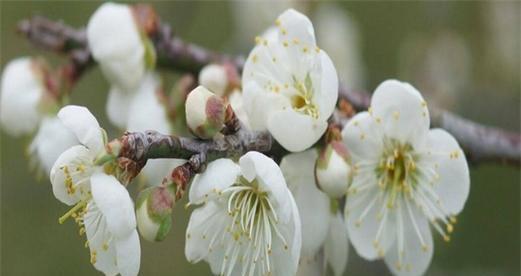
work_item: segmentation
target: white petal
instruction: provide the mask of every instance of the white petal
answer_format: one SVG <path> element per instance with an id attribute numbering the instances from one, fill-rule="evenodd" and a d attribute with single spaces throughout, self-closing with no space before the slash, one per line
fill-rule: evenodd
<path id="1" fill-rule="evenodd" d="M 57 117 L 47 117 L 42 120 L 38 131 L 29 148 L 31 154 L 35 156 L 43 166 L 46 173 L 50 173 L 51 170 L 55 162 L 61 154 L 69 148 L 80 143 L 79 142 L 74 135 Z"/>
<path id="2" fill-rule="evenodd" d="M 278 17 L 277 23 L 280 23 L 280 28 L 284 28 L 287 32 L 287 36 L 290 40 L 293 39 L 297 39 L 301 42 L 307 45 L 312 46 L 316 46 L 314 30 L 313 26 L 310 20 L 303 14 L 293 9 L 288 9 Z"/>
<path id="3" fill-rule="evenodd" d="M 30 133 L 36 128 L 40 119 L 41 115 L 38 109 L 38 105 L 42 96 L 46 92 L 41 79 L 38 75 L 31 58 L 26 57 L 22 57 L 9 62 L 4 69 L 2 75 L 0 97 L 0 121 L 4 130 L 9 134 L 13 136 L 17 136 Z"/>
<path id="4" fill-rule="evenodd" d="M 376 89 L 372 97 L 371 104 L 374 118 L 380 118 L 385 128 L 385 132 L 388 137 L 396 139 L 403 142 L 407 142 L 415 146 L 420 145 L 424 140 L 430 125 L 430 121 L 429 114 L 426 103 L 420 93 L 413 87 L 409 84 L 395 80 L 387 80 L 380 84 Z"/>
<path id="5" fill-rule="evenodd" d="M 446 131 L 442 129 L 431 129 L 428 134 L 428 150 L 432 151 L 438 167 L 439 179 L 435 186 L 435 190 L 439 197 L 442 205 L 449 214 L 458 214 L 463 208 L 469 194 L 470 186 L 469 168 L 464 154 L 454 137 Z M 451 153 L 453 157 L 451 159 Z"/>
<path id="6" fill-rule="evenodd" d="M 324 258 L 323 254 L 319 253 L 314 256 L 310 257 L 302 255 L 301 256 L 299 262 L 298 270 L 296 275 L 299 276 L 316 276 L 325 275 L 324 270 L 325 272 Z"/>
<path id="7" fill-rule="evenodd" d="M 109 3 L 105 3 L 99 7 L 90 19 L 87 25 L 87 36 L 90 48 L 93 54 L 94 59 L 100 63 L 102 70 L 112 83 L 126 89 L 133 88 L 138 85 L 145 72 L 145 63 L 144 59 L 145 49 L 142 41 L 132 13 L 129 6 L 121 4 Z"/>
<path id="8" fill-rule="evenodd" d="M 130 105 L 129 112 L 127 130 L 132 131 L 138 131 L 155 130 L 164 134 L 172 134 L 172 129 L 167 116 L 167 112 L 165 106 L 161 103 L 158 92 L 161 88 L 161 83 L 159 77 L 155 74 L 150 73 L 145 76 L 140 85 Z"/>
<path id="9" fill-rule="evenodd" d="M 91 262 L 96 269 L 107 275 L 115 275 L 118 273 L 117 262 L 117 254 L 113 236 L 107 229 L 107 224 L 106 219 L 100 211 L 95 202 L 90 201 L 87 207 L 87 213 L 83 216 L 87 240 L 91 256 Z"/>
<path id="10" fill-rule="evenodd" d="M 91 184 L 92 196 L 94 201 L 106 219 L 109 231 L 117 238 L 129 235 L 136 227 L 136 222 L 133 203 L 126 188 L 113 176 L 102 173 L 96 173 L 91 176 Z"/>
<path id="11" fill-rule="evenodd" d="M 69 105 L 62 108 L 57 115 L 65 126 L 74 133 L 79 141 L 94 153 L 98 152 L 104 148 L 102 131 L 97 120 L 87 108 L 81 106 Z"/>
<path id="12" fill-rule="evenodd" d="M 334 275 L 338 276 L 343 275 L 346 267 L 348 255 L 348 246 L 349 248 L 347 231 L 341 214 L 338 213 L 331 216 L 331 221 L 328 235 L 325 242 L 324 249 L 325 258 L 327 262 L 333 269 Z"/>
<path id="13" fill-rule="evenodd" d="M 82 145 L 76 145 L 63 152 L 58 158 L 54 164 L 50 172 L 50 179 L 52 186 L 54 196 L 62 202 L 68 205 L 72 205 L 76 203 L 87 196 L 87 194 L 90 189 L 90 182 L 91 168 L 93 167 L 90 151 Z M 70 184 L 74 186 L 74 190 L 69 193 L 66 182 L 70 176 Z M 85 170 L 78 169 L 78 167 L 82 168 Z"/>
<path id="14" fill-rule="evenodd" d="M 287 184 L 291 191 L 297 190 L 299 186 L 306 185 L 313 186 L 315 182 L 314 179 L 314 169 L 316 161 L 318 157 L 318 153 L 316 149 L 312 148 L 303 152 L 290 154 L 284 156 L 280 163 L 280 167 L 287 182 Z"/>
<path id="15" fill-rule="evenodd" d="M 330 211 L 330 200 L 324 193 L 317 189 L 315 181 L 314 172 L 315 163 L 318 153 L 313 149 L 304 152 L 286 155 L 282 160 L 280 165 L 297 205 L 300 216 L 302 227 L 302 254 L 306 256 L 314 256 L 322 246 L 326 238 L 330 220 L 329 209 Z"/>
<path id="16" fill-rule="evenodd" d="M 395 275 L 404 276 L 423 275 L 430 263 L 432 258 L 434 249 L 433 246 L 432 235 L 426 218 L 418 212 L 415 207 L 411 206 L 414 219 L 414 222 L 418 228 L 418 230 L 421 235 L 426 247 L 422 247 L 421 243 L 411 217 L 407 211 L 402 208 L 404 245 L 403 255 L 400 261 L 399 250 L 398 242 L 394 242 L 393 246 L 389 248 L 384 259 L 388 267 Z M 399 261 L 401 266 L 397 266 Z"/>
<path id="17" fill-rule="evenodd" d="M 266 94 L 256 82 L 246 82 L 243 92 L 243 100 L 244 108 L 248 116 L 249 122 L 253 130 L 266 130 L 267 128 L 268 119 L 269 115 L 276 111 L 281 110 L 284 108 L 290 108 L 289 100 L 281 95 L 272 93 Z M 244 82 L 244 76 L 243 78 L 243 84 Z"/>
<path id="18" fill-rule="evenodd" d="M 384 254 L 394 241 L 396 236 L 395 231 L 396 231 L 395 220 L 393 213 L 389 211 L 386 205 L 378 198 L 374 205 L 370 204 L 381 190 L 376 187 L 363 192 L 356 193 L 347 197 L 346 205 L 344 214 L 350 241 L 359 255 L 365 259 L 370 260 L 376 260 L 379 256 L 378 251 L 374 245 L 378 231 L 383 221 L 383 213 L 387 211 L 388 215 L 385 226 L 382 228 L 380 236 L 378 240 L 378 244 L 382 254 Z"/>
<path id="19" fill-rule="evenodd" d="M 131 276 L 138 275 L 140 266 L 140 258 L 141 254 L 140 243 L 138 234 L 136 230 L 133 230 L 128 236 L 120 238 L 116 238 L 115 243 L 116 250 L 117 254 L 117 266 L 119 273 L 123 276 Z"/>
<path id="20" fill-rule="evenodd" d="M 373 117 L 367 112 L 360 112 L 351 119 L 343 128 L 342 133 L 343 140 L 354 161 L 367 160 L 379 160 L 383 147 L 383 136 L 381 127 Z"/>
<path id="21" fill-rule="evenodd" d="M 228 99 L 233 110 L 235 114 L 240 121 L 246 128 L 251 129 L 251 125 L 250 125 L 248 116 L 244 107 L 243 100 L 242 92 L 240 91 L 234 91 L 229 95 Z"/>
<path id="22" fill-rule="evenodd" d="M 157 186 L 161 184 L 163 180 L 163 178 L 169 176 L 170 174 L 176 167 L 186 163 L 186 160 L 180 159 L 149 159 L 146 164 L 145 167 L 141 170 L 140 175 L 142 175 L 146 183 L 151 186 Z"/>
<path id="23" fill-rule="evenodd" d="M 200 204 L 205 200 L 217 196 L 220 191 L 234 184 L 240 172 L 240 167 L 235 163 L 232 160 L 223 158 L 224 159 L 218 159 L 208 164 L 206 170 L 202 173 L 196 175 L 192 182 L 189 193 L 189 202 L 193 204 Z"/>
<path id="24" fill-rule="evenodd" d="M 113 86 L 110 90 L 108 96 L 106 107 L 106 111 L 110 122 L 121 129 L 127 129 L 127 124 L 129 112 L 129 106 L 132 101 L 133 97 L 133 93 L 128 93 L 117 87 Z"/>
<path id="25" fill-rule="evenodd" d="M 329 57 L 324 51 L 320 50 L 319 56 L 320 60 L 320 72 L 311 72 L 316 74 L 320 77 L 318 82 L 313 82 L 315 93 L 313 100 L 317 103 L 319 110 L 320 118 L 326 120 L 330 117 L 334 110 L 337 102 L 338 96 L 338 87 L 339 83 L 337 73 L 332 61 Z"/>
<path id="26" fill-rule="evenodd" d="M 328 197 L 314 186 L 308 184 L 313 184 L 315 183 L 303 183 L 294 191 L 292 191 L 298 208 L 301 220 L 303 241 L 302 242 L 302 254 L 310 256 L 315 255 L 325 242 L 330 221 L 330 217 L 329 213 L 330 209 L 330 202 Z"/>
<path id="27" fill-rule="evenodd" d="M 206 258 L 209 253 L 209 245 L 214 236 L 215 235 L 222 234 L 227 224 L 230 219 L 228 215 L 224 213 L 224 209 L 216 204 L 212 201 L 209 201 L 208 203 L 201 207 L 194 210 L 190 217 L 186 232 L 185 255 L 188 261 L 194 263 Z M 222 262 L 222 257 L 219 264 L 215 264 L 220 266 Z M 223 248 L 219 244 L 218 248 Z M 211 261 L 209 265 L 213 265 Z M 207 231 L 209 229 L 212 231 Z"/>
<path id="28" fill-rule="evenodd" d="M 241 157 L 239 161 L 241 172 L 245 179 L 249 181 L 257 180 L 261 190 L 267 192 L 270 199 L 274 199 L 274 208 L 278 210 L 279 219 L 282 221 L 288 221 L 289 215 L 291 215 L 291 206 L 288 200 L 288 191 L 286 183 L 279 166 L 270 158 L 261 153 L 253 151 L 250 151 Z"/>
<path id="29" fill-rule="evenodd" d="M 302 151 L 312 146 L 316 142 L 318 141 L 325 131 L 327 127 L 327 122 L 325 121 L 314 119 L 310 116 L 299 113 L 292 110 L 274 112 L 268 119 L 268 129 L 275 139 L 286 149 L 293 152 Z"/>
<path id="30" fill-rule="evenodd" d="M 288 210 L 290 214 L 290 220 L 285 224 L 279 224 L 279 229 L 287 242 L 289 242 L 288 247 L 289 249 L 284 248 L 284 245 L 276 238 L 273 247 L 272 263 L 274 263 L 273 268 L 273 275 L 292 276 L 296 274 L 298 268 L 298 264 L 301 252 L 303 238 L 301 230 L 302 229 L 301 222 L 297 206 L 290 191 L 286 190 L 287 197 L 286 200 L 289 204 Z"/>

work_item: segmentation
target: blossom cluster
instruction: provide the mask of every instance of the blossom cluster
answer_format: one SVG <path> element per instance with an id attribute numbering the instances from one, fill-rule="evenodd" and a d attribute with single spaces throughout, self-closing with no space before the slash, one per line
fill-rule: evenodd
<path id="1" fill-rule="evenodd" d="M 329 267 L 335 276 L 346 272 L 349 244 L 366 260 L 383 259 L 394 275 L 422 275 L 427 269 L 434 253 L 433 230 L 448 242 L 469 193 L 469 170 L 464 153 L 452 135 L 441 129 L 431 129 L 428 106 L 419 91 L 410 84 L 396 80 L 385 80 L 374 90 L 369 110 L 353 115 L 343 127 L 331 122 L 331 118 L 337 107 L 339 82 L 334 62 L 320 46 L 312 23 L 304 14 L 292 9 L 285 10 L 265 32 L 257 37 L 240 76 L 233 64 L 209 64 L 200 71 L 198 83 L 183 91 L 166 92 L 155 66 L 156 55 L 149 35 L 138 19 L 133 6 L 105 2 L 90 18 L 86 30 L 89 49 L 110 85 L 106 109 L 110 122 L 119 130 L 139 132 L 154 130 L 164 134 L 189 134 L 199 141 L 211 141 L 227 136 L 231 117 L 236 117 L 242 132 L 268 132 L 285 153 L 281 160 L 273 159 L 266 153 L 252 151 L 225 158 L 210 158 L 208 164 L 193 177 L 188 192 L 188 206 L 194 207 L 186 230 L 185 257 L 191 262 L 206 261 L 215 275 L 323 275 Z M 42 60 L 26 57 L 11 61 L 2 72 L 0 110 L 2 129 L 12 136 L 35 133 L 29 148 L 32 157 L 49 176 L 54 196 L 63 203 L 72 207 L 59 220 L 61 224 L 70 219 L 78 224 L 80 235 L 86 235 L 92 265 L 106 275 L 138 275 L 141 259 L 140 235 L 145 240 L 160 241 L 166 238 L 172 222 L 171 212 L 175 202 L 185 192 L 173 184 L 171 170 L 188 164 L 182 159 L 152 159 L 142 166 L 120 156 L 121 144 L 109 142 L 105 131 L 86 107 L 66 104 L 65 96 L 55 88 L 51 72 Z M 144 185 L 135 205 L 126 187 L 132 183 L 138 172 Z"/>

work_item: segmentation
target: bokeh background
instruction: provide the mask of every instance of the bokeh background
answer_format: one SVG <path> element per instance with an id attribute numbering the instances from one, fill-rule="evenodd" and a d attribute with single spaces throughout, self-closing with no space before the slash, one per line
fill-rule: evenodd
<path id="1" fill-rule="evenodd" d="M 520 127 L 520 2 L 307 2 L 292 3 L 278 2 L 161 2 L 152 3 L 164 21 L 171 23 L 177 34 L 188 40 L 220 51 L 247 54 L 253 43 L 253 37 L 263 31 L 286 6 L 293 6 L 310 16 L 315 25 L 319 45 L 331 55 L 342 79 L 349 87 L 371 91 L 385 78 L 399 78 L 410 82 L 424 93 L 430 104 L 438 105 L 476 121 L 518 132 Z M 54 198 L 48 181 L 45 176 L 38 180 L 35 173 L 30 172 L 28 158 L 24 152 L 31 138 L 15 139 L 1 132 L 1 174 L 0 275 L 98 275 L 90 264 L 88 250 L 83 247 L 84 237 L 80 237 L 75 223 L 58 224 L 57 218 L 68 209 Z M 440 236 L 435 236 L 435 253 L 427 275 L 520 275 L 520 168 L 488 164 L 471 167 L 471 191 L 466 207 L 460 216 L 450 243 L 444 243 Z M 14 31 L 18 20 L 37 14 L 59 19 L 74 26 L 83 26 L 100 2 L 60 1 L 36 2 L 1 1 L 0 7 L 1 68 L 11 59 L 23 55 L 44 55 L 55 65 L 65 62 L 60 57 L 34 48 Z M 184 258 L 184 234 L 189 214 L 180 203 L 174 211 L 174 228 L 163 243 L 142 242 L 141 275 L 210 275 L 207 264 L 190 265 Z M 73 90 L 72 103 L 84 105 L 90 108 L 113 138 L 119 135 L 106 119 L 104 104 L 109 86 L 97 68 L 87 73 Z M 346 275 L 388 275 L 384 263 L 363 261 L 351 247 Z M 178 77 L 171 72 L 163 72 L 167 88 Z"/>

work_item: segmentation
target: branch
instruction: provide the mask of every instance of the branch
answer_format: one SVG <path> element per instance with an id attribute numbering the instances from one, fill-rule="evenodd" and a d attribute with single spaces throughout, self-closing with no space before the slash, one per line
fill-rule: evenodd
<path id="1" fill-rule="evenodd" d="M 519 166 L 521 162 L 521 139 L 520 134 L 482 125 L 460 117 L 450 112 L 435 108 L 431 108 L 431 126 L 445 128 L 456 138 L 464 150 L 470 162 L 475 163 L 498 163 Z M 244 65 L 244 58 L 226 55 L 206 49 L 202 47 L 188 43 L 173 34 L 170 26 L 162 24 L 154 34 L 152 38 L 155 46 L 160 66 L 180 71 L 196 74 L 205 65 L 209 63 L 221 63 L 225 62 L 234 64 L 240 71 Z M 31 42 L 40 47 L 62 53 L 69 54 L 73 60 L 72 65 L 79 69 L 72 71 L 78 73 L 76 78 L 89 67 L 94 64 L 89 53 L 87 59 L 88 48 L 83 29 L 76 30 L 63 24 L 40 17 L 35 17 L 29 20 L 25 20 L 20 23 L 19 31 L 24 34 Z M 340 84 L 339 93 L 340 98 L 347 100 L 357 111 L 366 110 L 370 103 L 370 97 L 367 93 L 349 90 Z M 74 59 L 72 53 L 80 49 L 83 53 L 83 59 Z M 225 155 L 223 150 L 233 149 L 225 147 L 215 151 Z M 186 142 L 183 138 L 177 138 L 179 143 Z M 202 148 L 200 142 L 192 142 Z M 216 147 L 216 143 L 210 147 Z M 182 145 L 180 148 L 185 150 Z"/>

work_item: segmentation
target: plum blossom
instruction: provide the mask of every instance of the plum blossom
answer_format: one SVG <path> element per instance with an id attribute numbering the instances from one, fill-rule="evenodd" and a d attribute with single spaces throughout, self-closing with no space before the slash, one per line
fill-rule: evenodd
<path id="1" fill-rule="evenodd" d="M 44 65 L 40 60 L 27 57 L 20 57 L 9 62 L 3 71 L 1 80 L 0 103 L 0 122 L 4 131 L 13 136 L 18 136 L 31 133 L 36 129 L 43 115 L 40 107 L 42 100 L 46 97 L 47 89 L 44 82 Z"/>
<path id="2" fill-rule="evenodd" d="M 320 138 L 327 128 L 327 120 L 334 110 L 338 95 L 338 81 L 337 74 L 332 62 L 326 53 L 317 46 L 312 24 L 306 16 L 290 8 L 280 15 L 275 22 L 276 27 L 269 30 L 264 37 L 256 37 L 257 46 L 251 51 L 244 67 L 242 79 L 244 106 L 249 118 L 249 122 L 254 130 L 268 130 L 281 145 L 288 150 L 293 152 L 305 150 L 315 143 Z"/>
<path id="3" fill-rule="evenodd" d="M 87 25 L 87 36 L 90 49 L 94 58 L 99 64 L 106 78 L 114 85 L 124 90 L 132 89 L 138 86 L 145 74 L 147 69 L 150 69 L 155 61 L 155 54 L 151 54 L 152 49 L 148 47 L 149 43 L 148 39 L 142 32 L 137 24 L 131 7 L 123 4 L 109 3 L 103 3 L 95 12 L 91 17 Z"/>
<path id="4" fill-rule="evenodd" d="M 353 158 L 354 179 L 348 191 L 345 213 L 349 238 L 359 255 L 368 260 L 383 258 L 391 271 L 397 275 L 419 275 L 425 272 L 431 260 L 433 252 L 433 242 L 430 226 L 448 242 L 456 220 L 455 217 L 463 208 L 469 193 L 469 171 L 465 155 L 452 135 L 441 129 L 429 129 L 430 121 L 427 105 L 418 91 L 409 84 L 393 80 L 388 80 L 379 85 L 372 96 L 370 111 L 360 113 L 351 119 L 342 132 L 343 139 Z"/>
<path id="5" fill-rule="evenodd" d="M 91 114 L 87 108 L 79 106 L 70 105 L 62 108 L 58 113 L 58 117 L 61 121 L 76 137 L 80 144 L 71 147 L 62 153 L 58 158 L 51 169 L 50 174 L 50 179 L 55 197 L 62 202 L 68 205 L 73 205 L 89 197 L 90 185 L 90 177 L 96 170 L 95 160 L 100 154 L 104 152 L 105 138 L 104 134 L 95 117 Z"/>
<path id="6" fill-rule="evenodd" d="M 272 160 L 259 152 L 249 152 L 239 159 L 239 164 L 229 159 L 219 159 L 210 163 L 204 173 L 195 176 L 189 192 L 190 204 L 203 204 L 192 212 L 186 235 L 185 255 L 189 261 L 196 262 L 203 260 L 209 262 L 213 274 L 226 275 L 295 275 L 301 248 L 301 226 L 297 207 L 278 165 Z"/>
<path id="7" fill-rule="evenodd" d="M 85 107 L 75 106 L 66 106 L 59 111 L 58 116 L 62 124 L 70 130 L 76 137 L 80 144 L 73 146 L 61 154 L 56 161 L 50 172 L 50 178 L 55 198 L 68 205 L 75 205 L 59 220 L 61 224 L 67 219 L 72 217 L 80 227 L 80 235 L 86 233 L 87 239 L 86 245 L 90 248 L 91 262 L 95 268 L 108 275 L 114 275 L 118 273 L 130 276 L 138 274 L 140 263 L 140 248 L 135 219 L 133 203 L 125 187 L 113 176 L 104 174 L 101 166 L 96 165 L 96 158 L 105 152 L 105 136 L 96 119 Z"/>
<path id="8" fill-rule="evenodd" d="M 343 275 L 347 261 L 348 247 L 348 239 L 341 213 L 340 213 L 336 199 L 330 199 L 327 194 L 319 190 L 316 183 L 314 174 L 316 161 L 319 156 L 317 150 L 313 148 L 303 152 L 286 155 L 282 160 L 280 166 L 289 187 L 295 199 L 301 219 L 302 231 L 302 247 L 299 268 L 297 275 L 322 275 L 328 264 L 332 267 L 335 275 Z"/>

